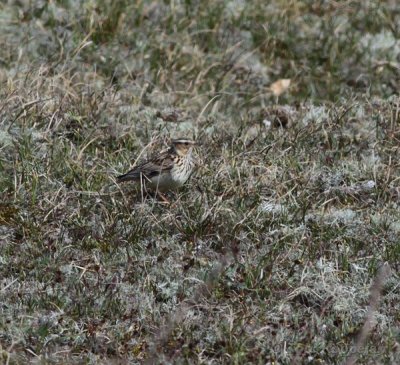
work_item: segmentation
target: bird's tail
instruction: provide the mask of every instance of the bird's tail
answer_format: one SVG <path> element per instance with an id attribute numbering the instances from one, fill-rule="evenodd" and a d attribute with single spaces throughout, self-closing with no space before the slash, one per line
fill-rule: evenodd
<path id="1" fill-rule="evenodd" d="M 139 177 L 137 173 L 131 171 L 127 173 L 116 177 L 117 184 L 118 183 L 120 183 L 128 181 L 134 181 L 138 180 Z"/>

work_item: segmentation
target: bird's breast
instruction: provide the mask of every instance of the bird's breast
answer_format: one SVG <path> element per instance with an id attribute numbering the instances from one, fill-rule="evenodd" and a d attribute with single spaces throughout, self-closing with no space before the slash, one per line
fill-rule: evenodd
<path id="1" fill-rule="evenodd" d="M 150 187 L 155 190 L 160 190 L 158 191 L 164 192 L 170 190 L 174 190 L 178 188 L 184 184 L 182 183 L 185 183 L 174 177 L 171 170 L 171 173 L 163 173 L 159 175 L 152 178 L 151 177 Z"/>

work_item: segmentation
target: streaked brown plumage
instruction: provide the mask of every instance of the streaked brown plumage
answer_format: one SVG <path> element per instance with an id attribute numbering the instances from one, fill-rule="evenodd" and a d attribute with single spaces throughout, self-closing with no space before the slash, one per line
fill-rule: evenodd
<path id="1" fill-rule="evenodd" d="M 169 190 L 176 189 L 183 185 L 189 178 L 194 168 L 195 164 L 192 154 L 193 147 L 196 143 L 189 139 L 177 139 L 172 141 L 170 148 L 156 157 L 137 166 L 125 174 L 117 177 L 117 182 L 132 181 L 137 181 L 157 191 L 164 192 Z"/>

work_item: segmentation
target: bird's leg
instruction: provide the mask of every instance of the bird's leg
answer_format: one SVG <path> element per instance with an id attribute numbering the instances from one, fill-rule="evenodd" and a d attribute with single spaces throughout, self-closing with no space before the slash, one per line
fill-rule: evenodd
<path id="1" fill-rule="evenodd" d="M 166 195 L 162 194 L 158 189 L 156 192 L 156 196 L 157 196 L 161 199 L 162 203 L 170 205 L 172 203 L 164 196 Z"/>

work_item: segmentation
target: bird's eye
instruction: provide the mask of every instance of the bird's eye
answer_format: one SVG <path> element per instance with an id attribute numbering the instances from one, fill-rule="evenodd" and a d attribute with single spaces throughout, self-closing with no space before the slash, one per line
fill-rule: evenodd
<path id="1" fill-rule="evenodd" d="M 185 145 L 189 145 L 189 143 L 188 142 L 184 142 Z"/>

